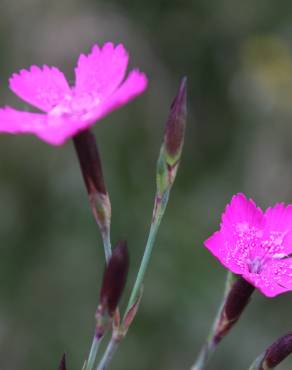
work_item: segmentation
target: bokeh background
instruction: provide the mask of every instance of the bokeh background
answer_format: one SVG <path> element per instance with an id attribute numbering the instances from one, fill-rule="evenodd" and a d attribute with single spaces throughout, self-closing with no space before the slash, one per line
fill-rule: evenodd
<path id="1" fill-rule="evenodd" d="M 218 228 L 221 212 L 234 193 L 243 191 L 264 208 L 278 201 L 292 202 L 292 8 L 291 1 L 255 0 L 181 0 L 150 0 L 144 1 L 122 0 L 50 0 L 0 0 L 0 83 L 1 105 L 7 104 L 30 110 L 8 90 L 7 80 L 13 72 L 34 64 L 59 66 L 72 82 L 75 61 L 81 52 L 88 52 L 92 45 L 110 40 L 124 43 L 131 54 L 131 66 L 138 66 L 148 74 L 150 83 L 147 92 L 130 104 L 113 113 L 95 126 L 94 131 L 98 139 L 113 210 L 112 229 L 113 242 L 125 237 L 128 241 L 131 257 L 131 269 L 125 297 L 128 296 L 144 247 L 152 211 L 155 165 L 170 104 L 182 76 L 188 76 L 189 112 L 188 125 L 183 159 L 147 275 L 143 301 L 138 317 L 112 363 L 111 369 L 144 370 L 166 370 L 188 369 L 194 360 L 210 326 L 220 300 L 224 284 L 225 271 L 203 246 L 203 241 Z M 71 141 L 59 148 L 52 147 L 31 136 L 14 136 L 2 135 L 0 142 L 0 368 L 12 370 L 56 370 L 62 353 L 67 352 L 68 370 L 81 369 L 90 345 L 101 277 L 104 265 L 101 241 L 89 208 L 84 187 Z M 291 330 L 291 293 L 269 300 L 256 292 L 250 305 L 233 331 L 223 342 L 208 369 L 247 369 L 254 358 L 279 336 Z M 283 370 L 291 369 L 291 357 L 279 367 Z"/>

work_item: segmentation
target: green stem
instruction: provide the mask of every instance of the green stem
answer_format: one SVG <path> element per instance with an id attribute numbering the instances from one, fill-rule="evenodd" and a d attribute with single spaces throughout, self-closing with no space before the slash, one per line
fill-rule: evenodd
<path id="1" fill-rule="evenodd" d="M 170 190 L 167 190 L 161 198 L 156 197 L 153 214 L 153 221 L 152 221 L 147 241 L 143 257 L 140 266 L 133 289 L 132 290 L 128 304 L 125 312 L 127 313 L 136 302 L 138 298 L 141 287 L 143 283 L 144 277 L 149 263 L 157 233 L 158 230 L 167 205 Z"/>
<path id="2" fill-rule="evenodd" d="M 220 321 L 221 314 L 225 304 L 227 296 L 229 292 L 232 285 L 232 281 L 234 280 L 234 275 L 229 271 L 228 271 L 226 279 L 224 293 L 222 302 L 219 308 L 212 326 L 207 338 L 206 342 L 203 346 L 194 364 L 191 368 L 191 370 L 201 370 L 205 369 L 209 361 L 216 349 L 218 343 L 215 337 L 217 328 Z"/>
<path id="3" fill-rule="evenodd" d="M 105 230 L 101 230 L 101 234 L 103 243 L 104 250 L 106 262 L 108 264 L 109 261 L 112 254 L 111 244 L 110 237 L 110 230 L 108 229 L 103 229 Z"/>
<path id="4" fill-rule="evenodd" d="M 212 341 L 212 337 L 208 338 L 205 344 L 202 348 L 197 359 L 195 363 L 192 367 L 191 370 L 200 370 L 204 369 L 207 365 L 214 352 L 216 348 L 216 344 Z"/>
<path id="5" fill-rule="evenodd" d="M 88 359 L 86 363 L 86 366 L 84 370 L 92 370 L 95 362 L 96 357 L 99 347 L 101 341 L 103 337 L 97 337 L 95 334 L 92 342 L 90 351 Z M 110 233 L 110 229 L 108 228 L 104 228 L 106 229 L 101 229 L 101 233 L 103 244 L 105 255 L 107 265 L 109 261 L 112 253 L 111 248 Z"/>
<path id="6" fill-rule="evenodd" d="M 86 363 L 85 370 L 92 370 L 95 362 L 96 356 L 99 348 L 100 342 L 101 344 L 102 337 L 98 338 L 95 334 L 94 336 L 91 347 L 87 362 Z"/>
<path id="7" fill-rule="evenodd" d="M 119 340 L 113 335 L 109 343 L 101 360 L 98 365 L 97 364 L 96 370 L 103 370 L 107 369 L 107 368 L 110 363 L 112 358 L 118 347 L 120 340 Z"/>
<path id="8" fill-rule="evenodd" d="M 150 259 L 152 252 L 157 233 L 159 227 L 167 205 L 170 190 L 167 190 L 162 197 L 156 196 L 155 201 L 152 221 L 144 253 L 137 276 L 133 289 L 131 293 L 127 308 L 125 312 L 128 313 L 131 308 L 136 302 L 138 298 L 139 294 Z M 109 343 L 101 360 L 96 369 L 97 370 L 105 370 L 108 366 L 112 358 L 118 347 L 122 337 L 117 335 L 114 333 Z M 105 247 L 105 251 L 109 251 L 110 245 L 109 238 L 107 237 L 108 233 L 103 233 L 103 238 Z M 92 370 L 87 368 L 86 368 L 86 370 Z"/>
<path id="9" fill-rule="evenodd" d="M 262 363 L 265 355 L 265 352 L 259 356 L 252 364 L 249 369 L 250 370 L 267 370 L 269 369 L 265 367 L 264 368 Z"/>

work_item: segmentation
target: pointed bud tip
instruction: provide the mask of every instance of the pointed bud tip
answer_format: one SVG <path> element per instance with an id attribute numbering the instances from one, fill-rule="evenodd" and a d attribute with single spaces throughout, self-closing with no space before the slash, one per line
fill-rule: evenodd
<path id="1" fill-rule="evenodd" d="M 187 88 L 187 78 L 185 75 L 181 80 L 177 95 L 175 97 L 171 105 L 171 112 L 173 113 L 181 110 L 184 109 L 186 110 L 186 106 Z"/>
<path id="2" fill-rule="evenodd" d="M 183 76 L 185 77 L 182 77 L 180 85 L 179 94 L 179 95 L 183 95 L 186 96 L 187 86 L 187 76 Z"/>
<path id="3" fill-rule="evenodd" d="M 103 311 L 107 311 L 111 317 L 114 313 L 115 309 L 116 309 L 125 286 L 128 272 L 129 262 L 129 257 L 127 245 L 126 241 L 119 241 L 113 252 L 105 271 L 103 279 L 102 287 L 100 293 L 100 303 Z"/>
<path id="4" fill-rule="evenodd" d="M 59 365 L 58 370 L 66 370 L 66 357 L 65 352 L 62 357 Z"/>
<path id="5" fill-rule="evenodd" d="M 178 92 L 171 105 L 170 114 L 166 124 L 165 137 L 165 150 L 168 164 L 171 165 L 175 164 L 179 159 L 180 157 L 184 139 L 184 135 L 186 122 L 187 109 L 186 105 L 187 95 L 187 78 L 183 77 L 181 81 L 180 86 Z"/>

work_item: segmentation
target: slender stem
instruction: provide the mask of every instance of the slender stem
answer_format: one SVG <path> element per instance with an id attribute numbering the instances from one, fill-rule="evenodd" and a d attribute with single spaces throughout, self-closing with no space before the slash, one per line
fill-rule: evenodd
<path id="1" fill-rule="evenodd" d="M 101 344 L 102 337 L 97 337 L 95 334 L 94 336 L 91 347 L 87 362 L 86 363 L 85 370 L 92 370 L 95 362 L 96 356 L 99 348 L 100 342 Z"/>
<path id="2" fill-rule="evenodd" d="M 103 337 L 99 337 L 95 335 L 94 335 L 89 354 L 88 361 L 87 359 L 85 370 L 92 370 L 94 365 L 99 346 Z M 112 254 L 111 247 L 110 234 L 110 230 L 108 229 L 103 229 L 101 233 L 104 249 L 106 261 L 107 265 L 109 262 L 110 258 Z"/>
<path id="3" fill-rule="evenodd" d="M 252 364 L 249 368 L 249 370 L 268 370 L 262 366 L 264 364 L 262 364 L 264 359 L 265 353 L 265 352 L 259 356 Z"/>
<path id="4" fill-rule="evenodd" d="M 113 335 L 109 343 L 101 360 L 98 365 L 97 364 L 96 370 L 103 370 L 107 369 L 107 368 L 110 363 L 112 358 L 118 347 L 120 340 L 119 340 Z"/>
<path id="5" fill-rule="evenodd" d="M 106 262 L 108 265 L 111 256 L 112 254 L 111 242 L 110 237 L 110 229 L 108 228 L 106 229 L 101 231 L 101 233 L 103 244 L 105 256 Z"/>
<path id="6" fill-rule="evenodd" d="M 191 368 L 191 370 L 204 370 L 207 365 L 215 350 L 218 343 L 215 337 L 217 328 L 220 321 L 221 314 L 225 304 L 228 293 L 229 292 L 234 278 L 232 273 L 228 271 L 226 279 L 224 293 L 222 303 L 221 303 L 216 315 L 212 326 L 207 338 L 206 342 L 203 346 L 194 364 Z"/>
<path id="7" fill-rule="evenodd" d="M 215 350 L 218 343 L 216 343 L 215 338 L 215 331 L 219 322 L 223 306 L 224 306 L 224 298 L 223 301 L 217 313 L 213 324 L 206 341 L 201 350 L 196 361 L 192 367 L 191 370 L 200 370 L 205 369 Z"/>
<path id="8" fill-rule="evenodd" d="M 157 233 L 168 201 L 170 190 L 166 191 L 160 200 L 157 196 L 156 198 L 153 215 L 153 221 L 152 221 L 147 241 L 143 257 L 140 266 L 136 279 L 134 286 L 131 293 L 127 308 L 125 312 L 127 313 L 130 309 L 136 302 L 139 295 L 140 289 L 143 282 L 146 271 L 149 263 L 153 248 Z"/>
<path id="9" fill-rule="evenodd" d="M 161 198 L 156 195 L 155 201 L 152 221 L 144 253 L 137 276 L 133 289 L 131 293 L 127 308 L 125 312 L 127 313 L 136 302 L 138 298 L 141 287 L 152 252 L 158 229 L 165 211 L 169 196 L 170 190 L 167 190 Z M 123 337 L 124 336 L 119 336 L 114 332 L 112 337 L 109 343 L 101 360 L 96 369 L 97 370 L 104 370 L 107 368 Z M 110 247 L 110 243 L 106 233 L 103 234 L 104 245 Z M 90 368 L 85 370 L 91 370 Z"/>

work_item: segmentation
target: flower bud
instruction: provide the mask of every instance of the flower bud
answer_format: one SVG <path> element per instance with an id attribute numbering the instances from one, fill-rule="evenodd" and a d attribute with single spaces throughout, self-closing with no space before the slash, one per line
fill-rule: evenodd
<path id="1" fill-rule="evenodd" d="M 111 215 L 111 206 L 109 197 L 106 188 L 103 175 L 101 162 L 96 141 L 93 133 L 89 130 L 85 130 L 74 136 L 73 141 L 76 150 L 85 184 L 87 189 L 90 205 L 95 219 L 101 232 L 103 240 L 109 239 Z M 106 260 L 108 260 L 110 256 L 110 247 L 105 248 Z"/>
<path id="2" fill-rule="evenodd" d="M 170 189 L 174 182 L 180 159 L 184 140 L 184 135 L 186 123 L 187 108 L 186 107 L 186 78 L 183 78 L 180 85 L 179 91 L 172 104 L 170 109 L 170 113 L 166 125 L 164 139 L 160 152 L 157 164 L 156 178 L 157 190 L 160 197 L 163 193 Z"/>
<path id="3" fill-rule="evenodd" d="M 165 135 L 164 141 L 166 157 L 166 161 L 169 166 L 173 166 L 180 158 L 184 140 L 184 135 L 186 123 L 187 108 L 186 103 L 186 87 L 187 79 L 188 78 L 184 77 L 181 82 L 180 87 L 178 93 L 173 102 L 171 106 L 170 113 L 169 117 L 166 124 Z"/>
<path id="4" fill-rule="evenodd" d="M 102 167 L 100 157 L 98 150 L 96 141 L 93 133 L 89 130 L 85 130 L 76 135 L 73 139 L 75 148 L 77 153 L 81 169 L 88 193 L 88 194 L 97 193 L 103 194 L 107 194 L 103 176 Z"/>
<path id="5" fill-rule="evenodd" d="M 216 344 L 220 342 L 223 337 L 228 333 L 231 328 L 237 321 L 245 308 L 249 302 L 251 295 L 255 288 L 242 278 L 238 277 L 232 282 L 224 302 L 219 319 L 214 338 L 214 341 Z"/>
<path id="6" fill-rule="evenodd" d="M 113 316 L 118 304 L 126 283 L 127 276 L 129 264 L 129 257 L 128 252 L 127 245 L 125 241 L 120 241 L 117 245 L 113 252 L 105 271 L 103 278 L 102 287 L 100 293 L 100 307 L 99 309 L 100 313 L 104 315 L 106 312 L 110 317 L 114 317 Z"/>
<path id="7" fill-rule="evenodd" d="M 61 361 L 59 365 L 58 370 L 66 370 L 66 357 L 64 353 L 61 360 Z"/>
<path id="8" fill-rule="evenodd" d="M 292 332 L 289 332 L 289 333 L 283 336 L 277 340 L 266 350 L 263 361 L 262 369 L 273 369 L 281 362 L 290 354 L 292 353 Z"/>

